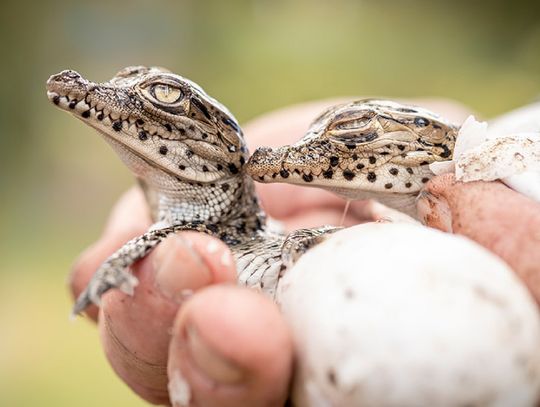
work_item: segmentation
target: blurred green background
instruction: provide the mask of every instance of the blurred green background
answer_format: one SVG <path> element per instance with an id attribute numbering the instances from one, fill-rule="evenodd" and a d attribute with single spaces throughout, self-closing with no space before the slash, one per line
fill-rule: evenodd
<path id="1" fill-rule="evenodd" d="M 111 372 L 100 349 L 95 328 L 85 321 L 69 324 L 70 300 L 65 289 L 65 279 L 71 263 L 82 249 L 96 239 L 113 201 L 132 183 L 130 175 L 117 158 L 91 129 L 51 107 L 45 96 L 44 83 L 49 75 L 65 68 L 74 68 L 92 80 L 105 81 L 121 68 L 131 64 L 161 65 L 197 81 L 212 95 L 228 106 L 242 122 L 266 111 L 297 102 L 342 95 L 437 96 L 458 99 L 487 118 L 533 100 L 540 95 L 540 1 L 433 1 L 319 0 L 167 1 L 163 0 L 109 1 L 9 1 L 1 2 L 0 33 L 2 47 L 0 113 L 0 406 L 141 406 L 146 404 L 138 400 Z"/>

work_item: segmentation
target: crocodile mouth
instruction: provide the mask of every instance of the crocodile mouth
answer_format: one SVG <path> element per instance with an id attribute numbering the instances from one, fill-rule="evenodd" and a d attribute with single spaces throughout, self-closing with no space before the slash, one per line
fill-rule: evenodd
<path id="1" fill-rule="evenodd" d="M 111 128 L 116 132 L 125 131 L 137 133 L 141 131 L 147 131 L 143 126 L 143 121 L 132 115 L 124 115 L 107 108 L 104 104 L 92 97 L 87 93 L 78 97 L 71 94 L 61 93 L 55 91 L 47 90 L 47 98 L 55 105 L 61 109 L 70 112 L 91 126 L 116 139 L 102 130 L 100 125 Z M 154 135 L 163 139 L 171 139 L 158 134 L 152 134 L 148 133 L 148 136 Z"/>
<path id="2" fill-rule="evenodd" d="M 48 99 L 57 106 L 62 109 L 74 113 L 78 113 L 78 117 L 101 134 L 105 139 L 111 141 L 115 144 L 119 144 L 131 153 L 148 164 L 160 169 L 172 176 L 178 177 L 178 174 L 154 161 L 150 160 L 144 155 L 128 144 L 112 136 L 101 127 L 110 127 L 119 122 L 119 118 L 111 114 L 112 112 L 104 108 L 100 110 L 84 99 L 80 100 L 51 91 L 47 91 Z M 129 118 L 122 120 L 122 128 L 125 128 L 123 123 L 127 122 L 125 130 L 129 131 L 134 126 L 136 126 L 136 119 L 129 120 Z M 94 116 L 98 122 L 91 120 Z M 187 177 L 185 181 L 191 181 Z"/>
<path id="3" fill-rule="evenodd" d="M 85 79 L 75 71 L 65 70 L 50 77 L 47 82 L 47 95 L 49 100 L 55 105 L 61 109 L 70 112 L 93 127 L 98 128 L 102 126 L 112 128 L 113 131 L 118 132 L 122 130 L 131 132 L 146 131 L 151 129 L 143 129 L 144 121 L 140 116 L 138 118 L 135 110 L 120 112 L 111 107 L 119 102 L 113 100 L 108 94 L 106 86 L 93 83 Z"/>
<path id="4" fill-rule="evenodd" d="M 301 154 L 286 147 L 282 147 L 275 149 L 265 147 L 261 147 L 256 150 L 251 157 L 245 167 L 246 173 L 256 180 L 263 183 L 282 182 L 286 179 L 288 183 L 297 183 L 301 184 L 310 183 L 319 179 L 323 179 L 332 169 L 330 162 L 326 159 L 315 154 Z M 301 156 L 301 161 L 297 158 Z"/>
<path id="5" fill-rule="evenodd" d="M 193 180 L 181 173 L 177 169 L 151 158 L 143 151 L 138 150 L 135 139 L 144 140 L 154 137 L 164 140 L 178 140 L 178 137 L 166 136 L 166 131 L 160 134 L 156 126 L 151 126 L 134 111 L 127 110 L 121 113 L 110 106 L 114 106 L 113 99 L 107 95 L 108 87 L 88 81 L 75 71 L 65 70 L 50 77 L 47 82 L 47 97 L 55 106 L 73 115 L 100 133 L 106 141 L 114 147 L 120 147 L 152 167 L 156 168 L 176 178 L 189 182 Z"/>
<path id="6" fill-rule="evenodd" d="M 297 149 L 292 146 L 273 149 L 265 147 L 257 149 L 252 155 L 245 168 L 247 174 L 256 181 L 263 183 L 284 183 L 310 187 L 316 187 L 326 189 L 348 199 L 361 199 L 373 192 L 385 195 L 393 195 L 397 193 L 408 194 L 417 192 L 429 179 L 432 174 L 427 165 L 422 164 L 412 167 L 407 167 L 387 159 L 363 156 L 359 157 L 340 157 L 336 154 L 325 156 L 304 148 Z"/>
<path id="7" fill-rule="evenodd" d="M 82 98 L 82 94 L 72 95 L 72 93 L 64 94 L 48 89 L 47 94 L 48 99 L 59 108 L 73 115 L 97 131 L 112 147 L 119 146 L 151 167 L 158 169 L 180 181 L 188 183 L 196 181 L 208 183 L 224 177 L 219 174 L 212 175 L 212 179 L 199 180 L 196 176 L 191 177 L 188 172 L 190 168 L 189 157 L 184 162 L 174 166 L 164 164 L 150 157 L 144 152 L 139 151 L 131 137 L 124 137 L 116 136 L 116 133 L 126 133 L 138 138 L 145 137 L 155 137 L 167 141 L 173 141 L 177 139 L 164 137 L 153 129 L 147 128 L 141 120 L 133 116 L 122 116 L 95 101 L 87 96 Z M 182 166 L 184 170 L 178 171 L 178 166 Z M 232 174 L 229 178 L 234 178 Z"/>
<path id="8" fill-rule="evenodd" d="M 47 91 L 48 99 L 54 104 L 63 110 L 77 114 L 83 119 L 87 119 L 92 124 L 90 119 L 95 119 L 96 122 L 101 122 L 105 125 L 112 126 L 114 130 L 118 131 L 121 130 L 125 122 L 128 127 L 135 125 L 137 119 L 128 117 L 122 118 L 121 115 L 103 106 L 101 108 L 98 106 L 98 102 L 93 100 L 86 95 L 84 98 L 79 98 L 52 91 Z M 115 123 L 117 123 L 115 129 Z"/>
<path id="9" fill-rule="evenodd" d="M 101 84 L 92 82 L 85 79 L 75 71 L 67 70 L 50 77 L 47 83 L 47 98 L 60 109 L 69 113 L 98 131 L 123 159 L 122 149 L 153 167 L 175 177 L 178 181 L 203 183 L 212 183 L 237 176 L 245 162 L 244 154 L 248 152 L 228 143 L 226 152 L 217 148 L 218 142 L 226 142 L 225 136 L 215 124 L 209 122 L 199 110 L 205 109 L 195 106 L 194 111 L 180 107 L 181 112 L 177 114 L 159 110 L 150 102 L 145 99 L 142 91 L 128 82 L 120 84 L 113 81 Z M 125 163 L 139 176 L 144 176 L 138 166 L 126 159 Z"/>

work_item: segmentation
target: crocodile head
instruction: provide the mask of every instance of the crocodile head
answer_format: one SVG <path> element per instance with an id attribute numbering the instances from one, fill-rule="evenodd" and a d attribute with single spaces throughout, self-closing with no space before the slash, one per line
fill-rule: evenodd
<path id="1" fill-rule="evenodd" d="M 187 79 L 161 68 L 136 66 L 123 69 L 106 83 L 95 83 L 85 79 L 75 71 L 66 70 L 50 77 L 47 82 L 48 98 L 58 107 L 69 112 L 87 124 L 98 130 L 113 147 L 136 176 L 161 189 L 173 188 L 178 181 L 205 184 L 236 177 L 248 156 L 241 130 L 236 120 L 226 108 L 208 95 L 196 84 Z"/>
<path id="2" fill-rule="evenodd" d="M 255 180 L 266 183 L 279 182 L 324 188 L 347 198 L 355 199 L 399 193 L 412 194 L 417 193 L 432 175 L 427 165 L 435 161 L 443 161 L 451 158 L 458 129 L 433 113 L 418 107 L 409 106 L 390 101 L 367 99 L 331 107 L 320 115 L 312 124 L 304 137 L 295 144 L 274 149 L 263 147 L 256 150 L 246 166 L 246 172 Z"/>

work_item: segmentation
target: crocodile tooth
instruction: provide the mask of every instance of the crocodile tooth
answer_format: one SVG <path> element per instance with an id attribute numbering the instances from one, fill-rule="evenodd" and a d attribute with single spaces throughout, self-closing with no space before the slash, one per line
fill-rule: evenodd
<path id="1" fill-rule="evenodd" d="M 159 135 L 161 138 L 169 140 L 173 140 L 174 139 L 169 136 L 171 135 L 164 133 L 166 134 L 159 134 Z"/>
<path id="2" fill-rule="evenodd" d="M 58 100 L 58 105 L 61 106 L 65 106 L 65 105 L 67 101 L 65 97 L 61 96 L 59 96 L 57 100 Z"/>
<path id="3" fill-rule="evenodd" d="M 154 134 L 158 131 L 157 130 L 156 126 L 150 124 L 146 126 L 145 125 L 145 129 L 148 133 L 152 134 Z"/>
<path id="4" fill-rule="evenodd" d="M 75 106 L 75 110 L 79 112 L 80 112 L 88 110 L 88 106 L 86 102 L 84 100 L 80 100 Z"/>
<path id="5" fill-rule="evenodd" d="M 110 116 L 112 120 L 118 120 L 120 118 L 120 114 L 118 112 L 114 111 L 113 111 L 108 115 Z"/>
<path id="6" fill-rule="evenodd" d="M 321 174 L 322 170 L 321 168 L 317 166 L 318 167 L 313 168 L 311 173 L 313 174 L 311 175 L 319 176 Z"/>

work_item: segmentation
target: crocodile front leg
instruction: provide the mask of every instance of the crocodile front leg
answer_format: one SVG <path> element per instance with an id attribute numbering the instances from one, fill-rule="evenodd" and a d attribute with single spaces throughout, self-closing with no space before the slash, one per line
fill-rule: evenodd
<path id="1" fill-rule="evenodd" d="M 177 225 L 173 225 L 164 228 L 151 230 L 129 241 L 106 260 L 100 267 L 93 276 L 85 290 L 79 295 L 72 311 L 72 315 L 76 315 L 80 313 L 92 303 L 99 306 L 101 296 L 110 289 L 117 288 L 131 296 L 138 282 L 137 278 L 127 271 L 128 267 L 137 261 L 143 258 L 159 243 L 171 234 L 181 231 L 193 230 L 210 234 L 215 234 L 203 224 L 199 222 L 192 222 L 187 224 Z"/>

